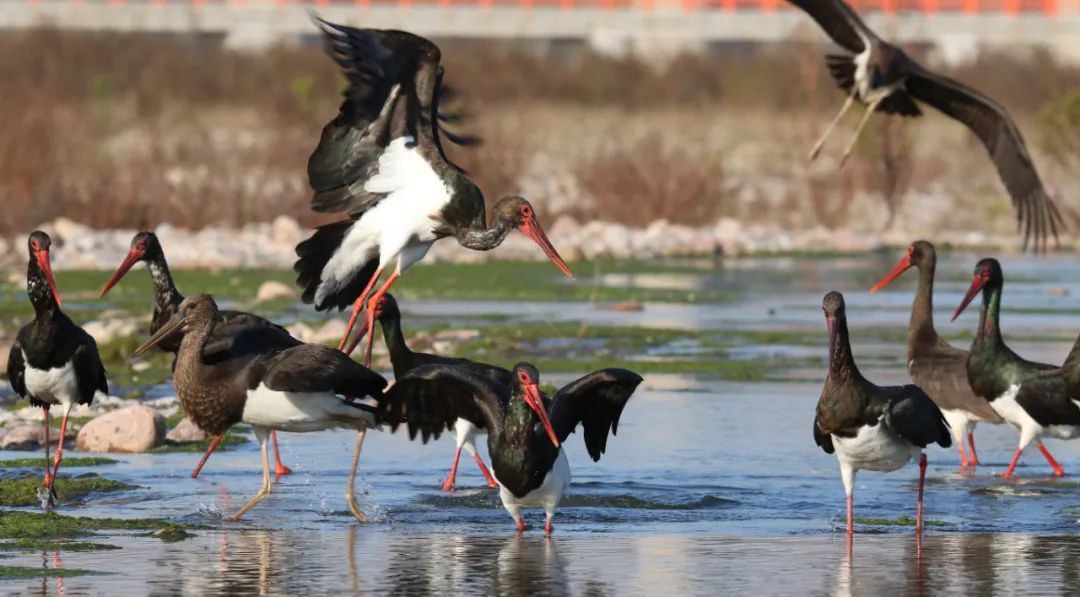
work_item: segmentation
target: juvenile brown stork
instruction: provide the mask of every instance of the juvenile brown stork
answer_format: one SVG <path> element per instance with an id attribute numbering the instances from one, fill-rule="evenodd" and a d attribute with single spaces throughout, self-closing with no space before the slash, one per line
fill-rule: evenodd
<path id="1" fill-rule="evenodd" d="M 35 319 L 20 330 L 10 350 L 7 371 L 13 391 L 44 410 L 46 466 L 44 478 L 44 491 L 41 495 L 43 509 L 50 509 L 55 503 L 55 481 L 62 458 L 63 443 L 70 411 L 77 404 L 91 404 L 97 391 L 108 395 L 107 380 L 94 338 L 71 320 L 61 309 L 62 301 L 51 270 L 50 257 L 51 239 L 45 232 L 35 231 L 28 238 L 29 258 L 27 277 L 27 292 L 35 312 Z M 49 413 L 52 406 L 62 406 L 63 418 L 52 470 L 48 466 L 49 444 Z"/>
<path id="2" fill-rule="evenodd" d="M 338 116 L 324 127 L 320 141 L 308 163 L 309 182 L 314 191 L 312 207 L 315 212 L 348 214 L 347 219 L 319 227 L 313 235 L 296 247 L 298 283 L 303 289 L 302 299 L 320 309 L 353 307 L 339 350 L 344 347 L 366 300 L 381 297 L 408 268 L 423 258 L 436 240 L 452 236 L 461 246 L 476 250 L 489 250 L 499 246 L 510 231 L 517 228 L 532 239 L 567 277 L 572 274 L 543 231 L 529 202 L 518 196 L 503 197 L 494 207 L 490 226 L 486 223 L 485 200 L 478 187 L 444 154 L 441 137 L 456 140 L 439 125 L 439 102 L 443 72 L 439 48 L 427 39 L 402 31 L 354 28 L 320 21 L 329 54 L 343 70 L 349 83 Z M 386 268 L 392 268 L 384 284 L 371 293 Z M 366 363 L 370 365 L 372 338 L 368 337 Z M 368 310 L 368 329 L 374 327 L 372 309 Z"/>
<path id="3" fill-rule="evenodd" d="M 133 236 L 128 253 L 120 265 L 101 290 L 98 298 L 103 298 L 137 262 L 145 263 L 154 285 L 154 305 L 150 327 L 151 334 L 156 333 L 175 315 L 184 297 L 175 286 L 163 249 L 156 234 L 149 231 L 140 231 Z M 221 320 L 214 328 L 214 338 L 207 343 L 205 358 L 220 358 L 220 353 L 255 346 L 260 351 L 272 346 L 284 349 L 302 344 L 285 329 L 263 318 L 247 312 L 228 310 L 221 310 L 218 315 Z M 174 355 L 173 367 L 182 339 L 182 334 L 174 334 L 158 342 L 157 347 Z M 270 434 L 275 458 L 275 475 L 280 476 L 293 472 L 281 460 L 276 432 Z M 221 443 L 223 436 L 217 434 L 191 474 L 191 478 L 197 478 L 208 459 Z"/>
<path id="4" fill-rule="evenodd" d="M 138 356 L 175 332 L 184 332 L 174 372 L 174 384 L 184 410 L 196 425 L 210 433 L 221 436 L 232 425 L 242 422 L 251 426 L 260 445 L 263 469 L 263 483 L 257 495 L 231 517 L 236 521 L 270 493 L 270 473 L 267 440 L 272 429 L 303 433 L 335 428 L 356 429 L 358 434 L 346 496 L 348 508 L 361 523 L 367 521 L 353 497 L 356 467 L 366 431 L 378 424 L 374 407 L 353 400 L 378 396 L 386 385 L 385 379 L 336 350 L 323 345 L 303 344 L 283 349 L 273 347 L 236 353 L 226 353 L 215 359 L 204 358 L 206 348 L 220 319 L 216 303 L 210 295 L 203 294 L 184 299 L 173 317 L 133 353 Z"/>
<path id="5" fill-rule="evenodd" d="M 1050 236 L 1057 238 L 1058 228 L 1064 225 L 1056 206 L 1044 187 L 1020 131 L 1006 110 L 990 98 L 956 81 L 925 69 L 902 50 L 878 37 L 843 0 L 789 0 L 810 15 L 833 41 L 850 53 L 826 55 L 827 66 L 836 82 L 848 95 L 841 109 L 809 154 L 811 161 L 818 155 L 828 136 L 856 100 L 868 107 L 841 159 L 841 167 L 851 153 L 860 133 L 874 112 L 916 117 L 922 114 L 916 100 L 931 106 L 968 127 L 985 146 L 1017 210 L 1025 248 L 1033 241 L 1035 250 L 1045 250 Z"/>
<path id="6" fill-rule="evenodd" d="M 876 292 L 914 266 L 918 271 L 918 282 L 909 323 L 907 349 L 907 370 L 913 381 L 931 397 L 941 410 L 952 431 L 962 468 L 975 467 L 978 463 L 973 433 L 978 422 L 998 424 L 1005 422 L 984 398 L 976 395 L 971 388 L 967 373 L 968 351 L 954 347 L 937 333 L 933 319 L 933 288 L 936 265 L 935 247 L 927 241 L 920 240 L 911 244 L 892 271 L 873 286 L 869 292 Z M 970 459 L 964 448 L 965 434 L 970 447 Z"/>

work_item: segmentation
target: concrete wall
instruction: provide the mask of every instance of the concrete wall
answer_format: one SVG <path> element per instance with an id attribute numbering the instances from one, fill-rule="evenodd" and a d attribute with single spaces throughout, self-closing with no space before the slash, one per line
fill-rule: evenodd
<path id="1" fill-rule="evenodd" d="M 710 42 L 733 41 L 824 40 L 824 36 L 805 15 L 797 11 L 760 12 L 756 11 L 684 10 L 678 5 L 657 2 L 651 10 L 549 7 L 400 5 L 363 6 L 340 4 L 311 7 L 328 20 L 369 27 L 406 29 L 430 37 L 443 37 L 581 40 L 609 53 L 632 53 L 659 60 L 673 53 L 701 47 Z M 74 2 L 59 0 L 0 0 L 0 29 L 35 27 L 45 24 L 71 29 L 221 33 L 231 47 L 255 49 L 315 32 L 307 5 L 274 3 L 264 0 L 195 4 L 184 2 L 109 3 L 93 0 Z M 938 46 L 942 58 L 953 61 L 964 60 L 983 47 L 1045 47 L 1062 59 L 1080 63 L 1080 0 L 1059 0 L 1059 14 L 1050 16 L 1039 13 L 1005 14 L 980 13 L 894 14 L 870 13 L 866 19 L 882 34 L 898 42 L 926 42 Z"/>

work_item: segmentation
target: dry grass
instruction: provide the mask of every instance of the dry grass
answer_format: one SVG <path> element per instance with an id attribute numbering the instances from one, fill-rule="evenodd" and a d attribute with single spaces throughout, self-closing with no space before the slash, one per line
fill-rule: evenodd
<path id="1" fill-rule="evenodd" d="M 544 56 L 515 45 L 457 41 L 443 45 L 449 80 L 472 116 L 467 128 L 486 139 L 483 147 L 453 151 L 489 196 L 522 191 L 550 216 L 565 212 L 641 226 L 657 218 L 704 224 L 721 215 L 793 226 L 840 226 L 851 220 L 851 205 L 874 196 L 888 219 L 905 212 L 904 200 L 913 192 L 943 188 L 979 196 L 1001 192 L 984 157 L 963 131 L 936 132 L 950 127 L 939 116 L 917 123 L 884 122 L 869 128 L 850 167 L 838 174 L 829 163 L 806 166 L 803 155 L 840 101 L 820 59 L 821 47 L 798 44 L 716 51 L 705 57 L 685 56 L 658 70 L 632 60 L 603 57 L 581 49 L 558 49 Z M 62 32 L 48 29 L 0 35 L 0 79 L 5 82 L 0 111 L 0 232 L 22 231 L 61 214 L 100 227 L 143 227 L 166 221 L 185 227 L 242 223 L 290 214 L 312 224 L 304 167 L 322 125 L 337 111 L 341 81 L 318 46 L 273 49 L 257 55 L 231 53 L 198 38 Z M 1080 87 L 1080 70 L 1057 66 L 1042 55 L 1003 61 L 991 55 L 952 74 L 978 85 L 1011 109 L 1022 123 L 1042 123 L 1029 138 L 1039 160 L 1042 151 L 1071 156 L 1080 151 L 1079 127 L 1066 108 L 1054 107 L 1070 88 Z M 1065 180 L 1074 158 L 1050 160 L 1060 165 L 1043 178 Z M 965 155 L 955 163 L 941 158 L 942 146 Z M 826 150 L 838 152 L 842 138 Z"/>

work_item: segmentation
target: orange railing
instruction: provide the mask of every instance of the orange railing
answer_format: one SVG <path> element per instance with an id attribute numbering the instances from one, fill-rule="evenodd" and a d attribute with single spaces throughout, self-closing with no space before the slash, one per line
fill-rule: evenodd
<path id="1" fill-rule="evenodd" d="M 657 5 L 678 6 L 687 11 L 706 10 L 757 12 L 792 11 L 793 6 L 784 0 L 65 0 L 74 3 L 93 2 L 109 5 L 140 4 L 160 5 L 185 3 L 194 5 L 215 4 L 247 5 L 273 3 L 279 5 L 295 4 L 320 6 L 335 5 L 396 5 L 404 7 L 419 5 L 500 7 L 511 6 L 527 9 L 534 7 L 556 7 L 569 10 L 577 8 L 600 8 L 606 10 L 653 10 Z M 880 12 L 887 13 L 957 13 L 1004 14 L 1039 13 L 1047 15 L 1057 14 L 1059 0 L 847 0 L 855 9 L 864 13 Z M 34 4 L 43 0 L 24 0 Z"/>

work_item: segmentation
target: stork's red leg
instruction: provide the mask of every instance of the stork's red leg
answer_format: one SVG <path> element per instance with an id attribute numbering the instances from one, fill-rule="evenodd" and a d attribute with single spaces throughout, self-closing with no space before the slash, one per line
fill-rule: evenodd
<path id="1" fill-rule="evenodd" d="M 283 464 L 279 451 L 278 441 L 276 434 L 276 430 L 272 430 L 270 435 L 273 445 L 276 466 L 275 467 L 275 475 L 278 476 L 291 474 L 293 471 Z"/>
<path id="2" fill-rule="evenodd" d="M 527 528 L 523 518 L 515 518 L 516 528 L 519 533 L 524 532 Z"/>
<path id="3" fill-rule="evenodd" d="M 382 272 L 381 266 L 376 271 L 353 305 L 352 312 L 349 319 L 343 336 L 338 346 L 338 350 L 343 350 L 345 347 L 352 329 L 364 305 L 367 296 L 376 283 Z"/>
<path id="4" fill-rule="evenodd" d="M 1061 477 L 1065 476 L 1065 472 L 1061 466 L 1052 456 L 1042 443 L 1039 441 L 1038 447 L 1039 449 L 1053 469 L 1055 477 Z"/>
<path id="5" fill-rule="evenodd" d="M 215 437 L 194 470 L 191 475 L 192 478 L 197 478 L 201 470 L 210 456 L 216 449 L 222 441 L 223 436 L 221 435 Z"/>
<path id="6" fill-rule="evenodd" d="M 927 457 L 924 453 L 920 455 L 919 470 L 920 468 L 919 477 L 918 499 L 917 508 L 917 519 L 916 530 L 917 534 L 921 534 L 923 529 L 923 506 L 924 488 L 927 465 Z"/>
<path id="7" fill-rule="evenodd" d="M 846 527 L 846 531 L 849 537 L 853 534 L 853 495 L 849 494 L 846 499 L 847 522 Z"/>
<path id="8" fill-rule="evenodd" d="M 550 515 L 546 520 L 545 529 L 545 534 L 548 538 L 552 535 L 553 527 Z"/>
<path id="9" fill-rule="evenodd" d="M 45 458 L 45 470 L 43 482 L 44 485 L 47 489 L 51 484 L 51 473 L 49 464 L 50 434 L 50 406 L 46 404 L 43 405 L 44 417 L 44 436 Z"/>
<path id="10" fill-rule="evenodd" d="M 474 453 L 474 459 L 485 478 L 488 486 L 492 488 L 496 488 L 500 486 L 487 467 L 478 453 Z"/>
<path id="11" fill-rule="evenodd" d="M 961 435 L 961 440 L 956 442 L 962 468 L 965 469 L 969 466 L 970 462 L 966 455 L 965 450 L 964 443 Z"/>
<path id="12" fill-rule="evenodd" d="M 970 462 L 972 466 L 977 466 L 979 462 L 976 451 L 973 432 L 968 432 L 967 436 L 970 449 Z"/>
<path id="13" fill-rule="evenodd" d="M 442 487 L 444 491 L 453 491 L 455 487 L 455 483 L 459 460 L 460 454 L 462 448 L 459 445 L 455 451 L 455 453 L 451 469 L 449 474 Z"/>
<path id="14" fill-rule="evenodd" d="M 367 309 L 368 333 L 368 339 L 364 361 L 365 367 L 371 367 L 371 359 L 374 337 L 374 316 L 377 304 L 381 297 L 385 295 L 393 284 L 400 276 L 400 272 L 396 271 L 390 275 L 386 281 L 374 294 L 369 301 Z"/>
<path id="15" fill-rule="evenodd" d="M 1002 478 L 1009 478 L 1013 477 L 1014 471 L 1023 452 L 1023 448 L 1018 448 L 1006 472 L 1002 474 Z"/>
<path id="16" fill-rule="evenodd" d="M 66 427 L 70 410 L 70 408 L 65 411 L 65 412 L 63 417 L 55 456 L 51 482 L 49 488 L 50 492 L 53 489 L 60 464 L 62 460 L 62 454 L 64 439 L 66 431 Z"/>

